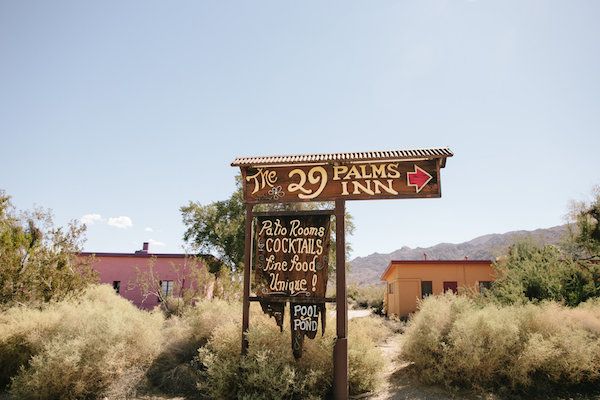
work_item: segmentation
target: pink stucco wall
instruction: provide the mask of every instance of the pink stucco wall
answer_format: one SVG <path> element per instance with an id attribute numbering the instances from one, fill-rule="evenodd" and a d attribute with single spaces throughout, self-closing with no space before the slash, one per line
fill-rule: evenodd
<path id="1" fill-rule="evenodd" d="M 156 295 L 150 295 L 145 298 L 137 282 L 138 271 L 147 272 L 153 262 L 152 269 L 157 280 L 164 281 L 173 281 L 176 287 L 173 296 L 179 296 L 181 288 L 186 289 L 198 284 L 192 274 L 192 268 L 205 268 L 201 263 L 188 263 L 184 254 L 167 254 L 149 253 L 145 251 L 138 251 L 134 253 L 114 253 L 90 252 L 80 253 L 81 257 L 94 256 L 93 268 L 98 272 L 100 283 L 112 285 L 116 281 L 120 281 L 120 295 L 127 299 L 140 308 L 151 309 L 160 304 Z"/>

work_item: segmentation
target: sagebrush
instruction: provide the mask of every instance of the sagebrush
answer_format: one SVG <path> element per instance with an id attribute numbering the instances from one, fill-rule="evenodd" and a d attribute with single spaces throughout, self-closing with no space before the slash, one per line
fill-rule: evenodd
<path id="1" fill-rule="evenodd" d="M 204 347 L 199 350 L 198 360 L 202 367 L 202 378 L 199 382 L 200 391 L 209 398 L 230 399 L 313 399 L 323 398 L 331 393 L 333 368 L 332 353 L 335 334 L 335 319 L 328 320 L 329 327 L 323 337 L 319 334 L 315 340 L 306 339 L 304 343 L 304 354 L 300 360 L 294 360 L 290 347 L 290 334 L 287 329 L 282 333 L 273 321 L 255 310 L 248 335 L 249 345 L 248 355 L 241 357 L 239 353 L 241 337 L 240 326 L 232 321 L 217 327 Z M 356 394 L 371 391 L 379 386 L 381 373 L 384 366 L 382 355 L 375 343 L 391 332 L 376 316 L 349 321 L 349 378 L 350 394 Z"/>
<path id="2" fill-rule="evenodd" d="M 328 319 L 327 333 L 313 340 L 305 339 L 303 359 L 295 360 L 292 355 L 288 325 L 281 333 L 273 320 L 265 316 L 257 305 L 253 305 L 249 336 L 250 347 L 247 355 L 240 356 L 241 330 L 241 303 L 221 300 L 203 301 L 193 307 L 189 307 L 180 315 L 166 319 L 160 311 L 150 312 L 140 310 L 116 294 L 110 286 L 91 286 L 79 297 L 46 304 L 40 308 L 24 306 L 13 307 L 0 314 L 0 384 L 16 399 L 64 399 L 131 398 L 139 388 L 146 389 L 151 385 L 163 392 L 183 394 L 188 398 L 251 399 L 314 399 L 326 397 L 332 390 L 332 353 L 335 334 L 335 318 Z M 349 321 L 349 380 L 351 393 L 361 393 L 373 390 L 377 387 L 383 366 L 383 357 L 375 344 L 391 333 L 379 317 L 368 317 Z"/>
<path id="3" fill-rule="evenodd" d="M 575 308 L 569 308 L 553 302 L 504 306 L 491 303 L 482 305 L 469 298 L 447 294 L 440 296 L 430 296 L 421 302 L 419 310 L 410 322 L 403 339 L 402 357 L 406 360 L 412 362 L 420 377 L 427 382 L 472 387 L 492 387 L 507 386 L 513 389 L 526 389 L 549 384 L 571 385 L 597 383 L 600 377 L 600 302 L 591 300 Z"/>
<path id="4" fill-rule="evenodd" d="M 385 286 L 381 285 L 368 285 L 364 286 L 353 284 L 348 287 L 348 297 L 350 302 L 354 302 L 359 308 L 368 308 L 373 309 L 375 313 L 379 314 L 383 313 Z"/>
<path id="5" fill-rule="evenodd" d="M 181 317 L 172 317 L 167 320 L 163 332 L 163 350 L 154 360 L 148 371 L 148 377 L 153 385 L 168 393 L 183 394 L 195 397 L 202 397 L 198 391 L 197 386 L 201 378 L 197 357 L 198 349 L 205 345 L 218 327 L 228 324 L 232 324 L 236 326 L 241 326 L 241 309 L 239 304 L 216 299 L 211 301 L 205 300 L 200 302 L 194 307 L 188 307 Z"/>
<path id="6" fill-rule="evenodd" d="M 150 313 L 139 310 L 126 300 L 116 295 L 110 286 L 92 286 L 77 299 L 49 304 L 40 309 L 19 306 L 11 308 L 0 315 L 0 385 L 10 384 L 10 393 L 16 399 L 70 399 L 93 398 L 99 396 L 132 370 L 148 366 L 156 356 L 160 348 L 163 318 L 160 313 Z"/>

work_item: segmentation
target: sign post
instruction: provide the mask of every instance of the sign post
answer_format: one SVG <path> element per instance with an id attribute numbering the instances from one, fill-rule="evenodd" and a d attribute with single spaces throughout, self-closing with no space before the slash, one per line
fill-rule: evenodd
<path id="1" fill-rule="evenodd" d="M 335 200 L 335 206 L 336 228 L 336 334 L 337 338 L 334 347 L 334 397 L 336 400 L 341 399 L 346 399 L 348 395 L 348 345 L 347 332 L 348 328 L 347 305 L 347 296 L 345 266 L 346 262 L 345 257 L 345 200 Z"/>
<path id="2" fill-rule="evenodd" d="M 323 332 L 325 328 L 325 303 L 335 301 L 325 297 L 329 241 L 329 225 L 325 223 L 333 213 L 336 221 L 336 340 L 333 351 L 334 365 L 334 398 L 348 399 L 348 337 L 347 294 L 345 268 L 345 200 L 428 198 L 441 198 L 440 170 L 453 154 L 448 148 L 423 149 L 374 152 L 238 158 L 230 165 L 241 168 L 244 202 L 246 206 L 242 337 L 242 354 L 248 350 L 249 301 L 260 301 L 263 311 L 274 317 L 282 329 L 285 304 L 290 303 L 290 324 L 292 335 L 292 350 L 296 358 L 301 357 L 303 337 L 315 338 L 319 313 Z M 267 203 L 327 202 L 335 202 L 335 210 L 325 210 L 294 213 L 286 212 L 254 213 L 253 205 Z M 252 266 L 256 267 L 257 297 L 250 297 L 250 279 Z M 253 235 L 257 237 L 254 261 L 252 241 Z"/>

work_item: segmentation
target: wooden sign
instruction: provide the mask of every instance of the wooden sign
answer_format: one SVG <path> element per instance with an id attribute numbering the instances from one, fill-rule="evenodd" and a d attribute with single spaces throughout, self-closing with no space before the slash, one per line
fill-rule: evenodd
<path id="1" fill-rule="evenodd" d="M 418 161 L 386 161 L 340 164 L 269 166 L 261 167 L 242 167 L 244 199 L 245 203 L 251 203 L 319 201 L 381 199 L 441 197 L 438 159 Z"/>
<path id="2" fill-rule="evenodd" d="M 293 215 L 269 216 L 257 217 L 255 249 L 255 279 L 258 296 L 264 298 L 275 296 L 282 296 L 324 299 L 327 285 L 330 236 L 330 215 L 310 215 L 295 214 Z"/>
<path id="3" fill-rule="evenodd" d="M 290 303 L 290 317 L 292 341 L 292 350 L 295 358 L 301 358 L 303 346 L 304 336 L 315 339 L 318 329 L 318 323 L 319 315 L 321 318 L 321 330 L 323 335 L 325 330 L 326 312 L 325 303 Z"/>
<path id="4" fill-rule="evenodd" d="M 290 302 L 290 321 L 292 333 L 292 347 L 295 357 L 301 357 L 304 336 L 316 337 L 319 314 L 324 332 L 327 273 L 327 259 L 329 244 L 329 216 L 322 219 L 305 216 L 284 217 L 275 215 L 258 216 L 254 247 L 252 241 L 254 205 L 264 203 L 280 203 L 334 201 L 336 224 L 336 339 L 334 343 L 333 383 L 335 400 L 348 399 L 349 388 L 348 379 L 347 294 L 345 270 L 345 200 L 421 198 L 441 198 L 440 169 L 445 167 L 446 159 L 454 154 L 447 148 L 432 148 L 351 153 L 288 155 L 260 157 L 238 157 L 230 164 L 241 169 L 244 203 L 246 207 L 243 306 L 241 344 L 242 354 L 247 354 L 250 301 L 259 301 L 264 311 L 275 318 L 282 329 L 286 302 Z M 250 298 L 250 265 L 255 265 L 258 296 Z M 303 227 L 302 233 L 298 233 L 298 227 Z M 290 236 L 293 228 L 297 233 Z M 321 227 L 326 231 L 321 235 Z"/>

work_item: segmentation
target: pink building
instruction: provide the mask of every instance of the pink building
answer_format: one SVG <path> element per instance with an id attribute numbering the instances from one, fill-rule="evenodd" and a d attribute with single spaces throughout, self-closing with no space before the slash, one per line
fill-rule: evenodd
<path id="1" fill-rule="evenodd" d="M 170 254 L 150 253 L 148 243 L 144 241 L 143 249 L 130 253 L 82 252 L 80 256 L 85 257 L 94 256 L 93 268 L 98 272 L 100 283 L 112 285 L 116 292 L 140 308 L 147 309 L 152 309 L 160 303 L 159 292 L 163 295 L 181 296 L 187 293 L 192 293 L 200 284 L 204 285 L 208 282 L 199 282 L 199 268 L 204 268 L 203 264 L 192 256 L 181 254 Z"/>

